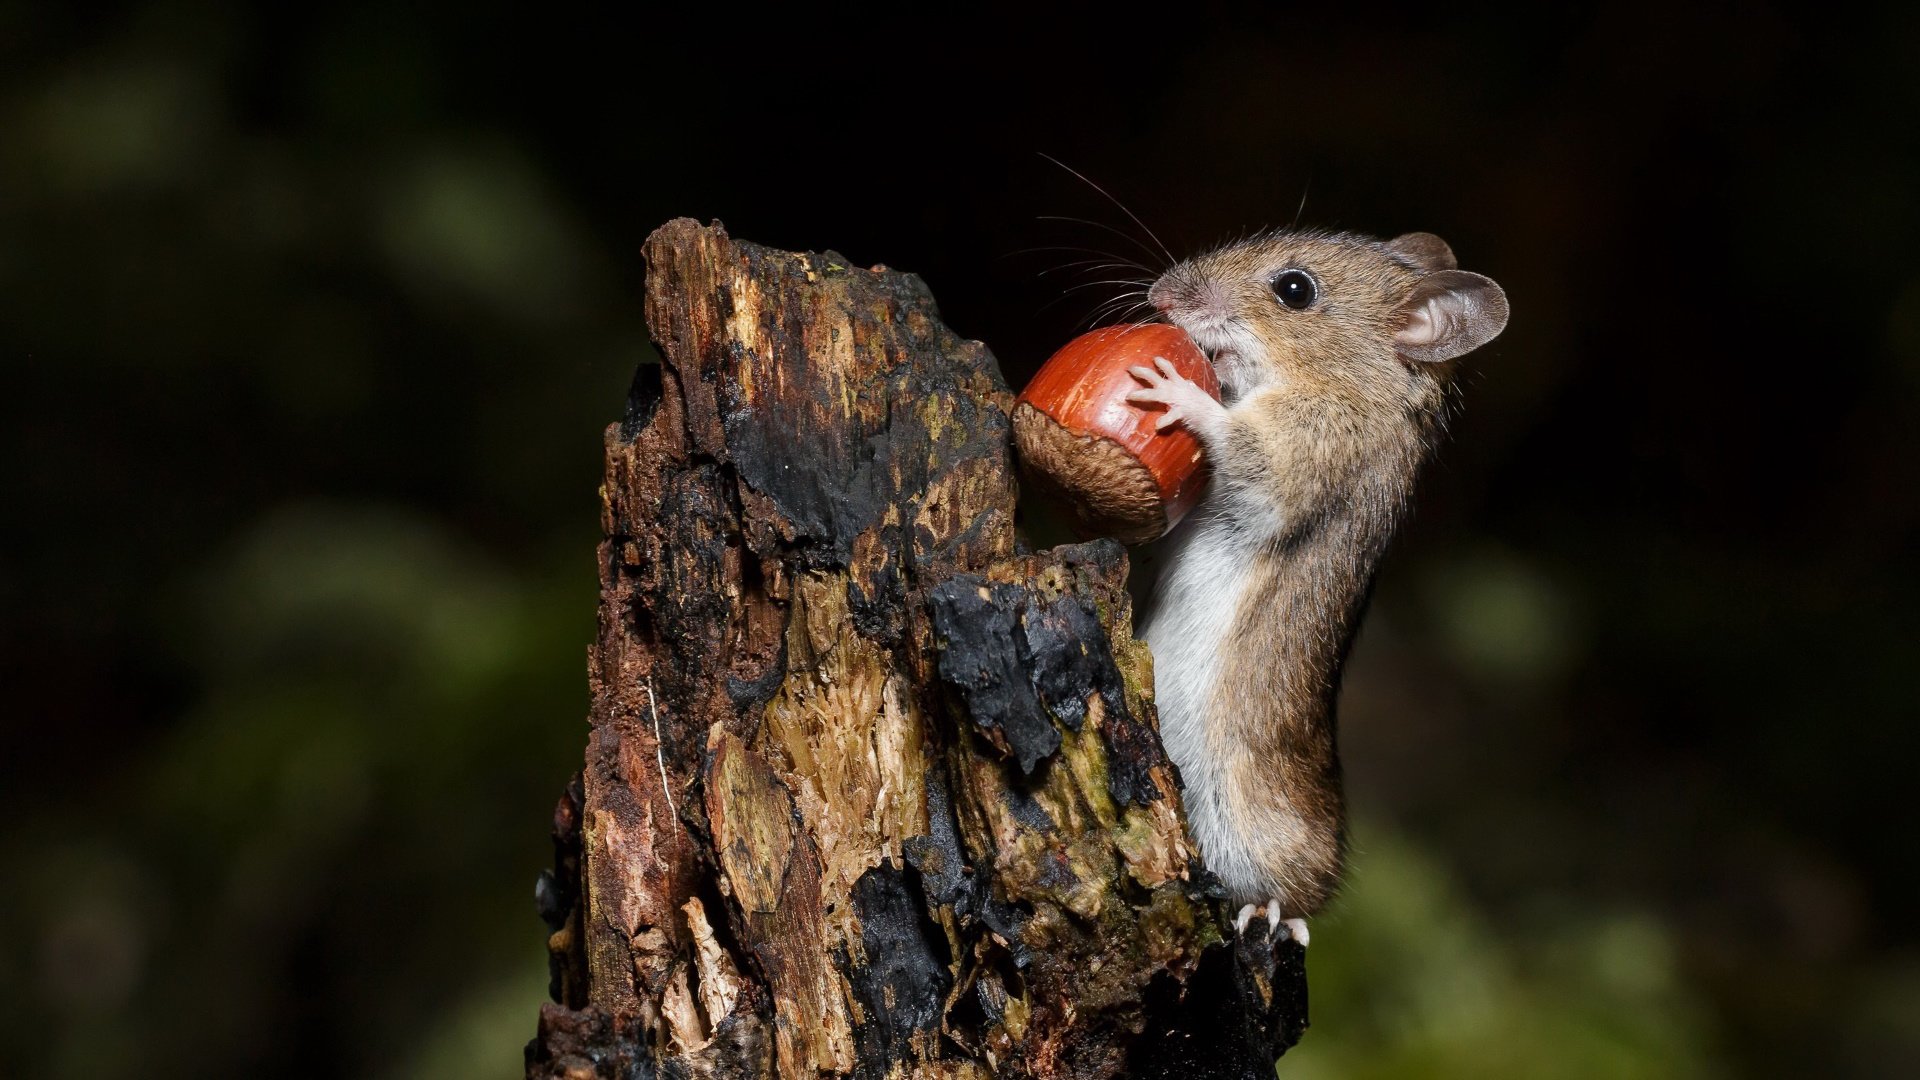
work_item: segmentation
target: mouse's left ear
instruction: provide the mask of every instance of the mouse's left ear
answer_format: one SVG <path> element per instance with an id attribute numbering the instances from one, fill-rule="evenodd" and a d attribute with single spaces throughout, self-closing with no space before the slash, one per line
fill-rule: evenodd
<path id="1" fill-rule="evenodd" d="M 1502 331 L 1508 319 L 1508 304 L 1503 290 L 1490 278 L 1466 271 L 1448 270 L 1426 275 L 1415 285 L 1399 309 L 1405 320 L 1393 339 L 1398 353 L 1409 360 L 1435 362 L 1456 358 L 1490 341 Z"/>

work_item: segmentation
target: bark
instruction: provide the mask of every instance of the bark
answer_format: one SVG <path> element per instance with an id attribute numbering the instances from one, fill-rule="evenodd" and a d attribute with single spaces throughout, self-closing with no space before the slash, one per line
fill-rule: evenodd
<path id="1" fill-rule="evenodd" d="M 731 240 L 721 228 L 675 220 L 647 242 L 647 316 L 664 361 L 637 376 L 623 420 L 607 431 L 599 635 L 591 653 L 592 712 L 585 768 L 555 813 L 556 867 L 540 881 L 555 980 L 526 1061 L 529 1077 L 1263 1077 L 1306 1026 L 1302 950 L 1233 936 L 1220 892 L 1195 859 L 1150 699 L 1151 657 L 1132 636 L 1125 552 L 1111 540 L 1026 554 L 1016 543 L 1007 391 L 986 348 L 950 333 L 918 278 L 824 254 L 791 254 Z"/>

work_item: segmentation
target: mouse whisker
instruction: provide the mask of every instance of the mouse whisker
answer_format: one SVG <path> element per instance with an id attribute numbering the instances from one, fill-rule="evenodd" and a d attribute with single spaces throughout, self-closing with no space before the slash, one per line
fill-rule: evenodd
<path id="1" fill-rule="evenodd" d="M 1311 187 L 1311 177 L 1310 173 L 1303 187 L 1302 194 L 1294 216 L 1288 227 L 1290 231 L 1297 227 L 1300 219 L 1304 211 L 1304 207 Z"/>
<path id="2" fill-rule="evenodd" d="M 1127 241 L 1140 249 L 1151 259 L 1157 260 L 1161 258 L 1162 254 L 1137 237 L 1130 233 L 1111 225 L 1090 219 L 1075 217 L 1067 215 L 1036 215 L 1036 220 L 1064 222 L 1083 225 L 1104 231 Z"/>
<path id="3" fill-rule="evenodd" d="M 1096 304 L 1075 323 L 1076 329 L 1083 329 L 1100 321 L 1102 314 L 1119 302 L 1121 298 L 1110 298 Z"/>
<path id="4" fill-rule="evenodd" d="M 1106 270 L 1145 269 L 1131 263 L 1122 263 L 1109 260 L 1091 259 L 1083 259 L 1060 264 L 1037 272 L 1036 276 L 1042 277 L 1068 270 L 1079 272 L 1094 272 Z"/>
<path id="5" fill-rule="evenodd" d="M 1118 312 L 1132 312 L 1145 304 L 1145 289 L 1136 289 L 1127 291 L 1096 306 L 1081 323 L 1082 327 L 1109 322 L 1125 322 L 1127 318 L 1113 319 L 1114 314 Z"/>
<path id="6" fill-rule="evenodd" d="M 1109 321 L 1113 313 L 1122 309 L 1130 303 L 1130 294 L 1123 295 L 1107 299 L 1094 306 L 1081 321 L 1082 327 Z"/>
<path id="7" fill-rule="evenodd" d="M 1129 290 L 1119 294 L 1108 301 L 1108 306 L 1118 310 L 1124 310 L 1130 312 L 1146 305 L 1147 290 L 1143 287 Z"/>
<path id="8" fill-rule="evenodd" d="M 1116 284 L 1131 285 L 1136 287 L 1099 302 L 1096 306 L 1096 310 L 1144 293 L 1144 281 L 1130 279 L 1086 282 L 1061 290 L 1061 294 L 1042 306 L 1038 312 L 1044 312 L 1072 298 L 1072 293 L 1095 286 Z"/>
<path id="9" fill-rule="evenodd" d="M 1139 271 L 1150 276 L 1156 274 L 1154 270 L 1125 255 L 1105 249 L 1071 245 L 1045 245 L 1026 248 L 1003 254 L 1000 258 L 1009 258 L 1015 255 L 1020 255 L 1050 252 L 1096 256 L 1111 260 L 1118 266 Z"/>
<path id="10" fill-rule="evenodd" d="M 1134 289 L 1128 291 L 1125 295 L 1131 296 L 1144 288 L 1144 283 L 1137 279 L 1125 278 L 1105 279 L 1083 282 L 1064 287 L 1063 292 L 1070 293 L 1104 285 L 1121 285 L 1134 286 Z"/>
<path id="11" fill-rule="evenodd" d="M 1068 172 L 1087 184 L 1115 205 L 1137 226 L 1142 229 L 1158 248 L 1166 260 L 1166 265 L 1170 266 L 1177 261 L 1166 246 L 1148 226 L 1123 203 L 1104 188 L 1076 170 L 1047 154 L 1041 153 L 1042 157 Z"/>
<path id="12" fill-rule="evenodd" d="M 1118 253 L 1100 249 L 1067 245 L 1052 245 L 1043 247 L 1023 249 L 1022 253 L 1045 251 L 1056 251 L 1066 253 L 1084 253 L 1094 257 L 1066 261 L 1038 270 L 1035 276 L 1042 278 L 1065 271 L 1092 273 L 1102 271 L 1136 271 L 1149 277 L 1154 276 L 1154 271 L 1134 260 Z"/>
<path id="13" fill-rule="evenodd" d="M 1153 311 L 1148 303 L 1143 300 L 1134 303 L 1113 317 L 1114 323 L 1157 322 L 1166 321 L 1158 317 L 1158 313 Z M 1146 317 L 1141 317 L 1141 312 L 1145 312 Z"/>
<path id="14" fill-rule="evenodd" d="M 1094 310 L 1098 313 L 1105 313 L 1111 311 L 1116 311 L 1131 304 L 1134 293 L 1128 292 L 1108 299 L 1098 304 Z"/>

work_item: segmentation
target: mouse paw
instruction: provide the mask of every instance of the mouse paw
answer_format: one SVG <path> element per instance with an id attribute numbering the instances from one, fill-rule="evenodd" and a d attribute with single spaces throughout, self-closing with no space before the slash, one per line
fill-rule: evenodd
<path id="1" fill-rule="evenodd" d="M 1283 931 L 1304 949 L 1309 946 L 1310 936 L 1306 922 L 1303 918 L 1292 918 L 1283 920 L 1281 924 Z"/>
<path id="2" fill-rule="evenodd" d="M 1154 357 L 1154 367 L 1136 366 L 1128 370 L 1144 386 L 1127 394 L 1127 400 L 1135 404 L 1161 405 L 1165 412 L 1155 420 L 1155 431 L 1163 431 L 1178 423 L 1206 442 L 1212 444 L 1224 431 L 1227 416 L 1224 406 L 1196 384 L 1182 375 L 1163 357 Z"/>
<path id="3" fill-rule="evenodd" d="M 1234 922 L 1236 934 L 1244 935 L 1254 915 L 1259 909 L 1257 905 L 1249 903 L 1243 906 L 1238 913 Z"/>
<path id="4" fill-rule="evenodd" d="M 1277 941 L 1284 937 L 1297 941 L 1304 949 L 1309 945 L 1310 935 L 1304 918 L 1292 918 L 1282 919 L 1280 901 L 1276 898 L 1268 900 L 1263 910 L 1260 905 L 1247 904 L 1241 908 L 1235 919 L 1235 929 L 1238 934 L 1244 935 L 1255 914 L 1264 914 L 1270 933 Z"/>

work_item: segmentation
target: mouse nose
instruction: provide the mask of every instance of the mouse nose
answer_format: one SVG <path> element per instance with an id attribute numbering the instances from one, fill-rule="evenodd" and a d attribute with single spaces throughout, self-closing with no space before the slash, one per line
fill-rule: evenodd
<path id="1" fill-rule="evenodd" d="M 1176 305 L 1166 277 L 1162 276 L 1150 286 L 1147 296 L 1148 301 L 1152 307 L 1162 315 L 1169 313 Z"/>
<path id="2" fill-rule="evenodd" d="M 1187 263 L 1178 263 L 1159 276 L 1148 289 L 1147 301 L 1161 316 L 1169 316 L 1177 312 L 1195 308 L 1201 300 L 1198 285 Z"/>

